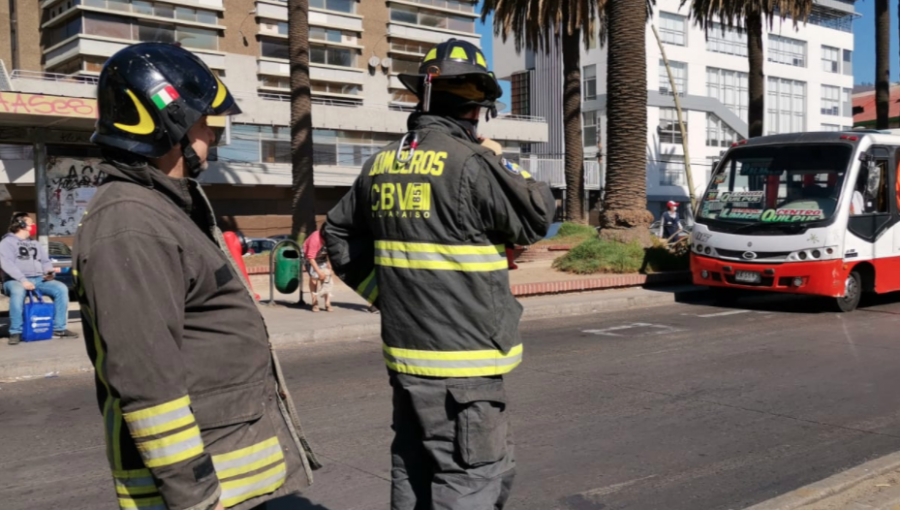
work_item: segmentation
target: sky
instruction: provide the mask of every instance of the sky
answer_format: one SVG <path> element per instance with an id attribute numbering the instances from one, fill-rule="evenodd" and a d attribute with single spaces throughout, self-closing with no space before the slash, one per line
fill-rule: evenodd
<path id="1" fill-rule="evenodd" d="M 875 0 L 861 0 L 856 3 L 856 11 L 862 15 L 853 22 L 854 42 L 854 55 L 853 59 L 855 83 L 873 83 L 875 76 L 875 47 L 874 28 L 875 20 L 874 16 Z M 891 48 L 890 52 L 891 82 L 897 82 L 900 75 L 900 54 L 898 54 L 898 24 L 897 2 L 889 1 L 891 13 Z"/>
<path id="2" fill-rule="evenodd" d="M 490 16 L 483 24 L 480 20 L 476 21 L 476 31 L 481 37 L 481 47 L 487 61 L 493 68 L 493 39 L 492 16 Z M 507 113 L 510 109 L 511 86 L 509 81 L 501 80 L 500 82 L 503 93 L 499 101 L 505 106 L 500 110 Z M 483 2 L 479 1 L 475 12 L 480 13 Z"/>

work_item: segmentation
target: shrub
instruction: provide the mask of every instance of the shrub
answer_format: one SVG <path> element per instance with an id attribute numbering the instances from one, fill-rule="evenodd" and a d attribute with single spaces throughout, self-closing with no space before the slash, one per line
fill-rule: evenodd
<path id="1" fill-rule="evenodd" d="M 644 251 L 638 243 L 626 244 L 602 241 L 598 238 L 592 238 L 583 242 L 555 261 L 553 267 L 559 270 L 578 274 L 609 273 L 624 274 L 637 272 L 642 268 L 644 257 Z"/>

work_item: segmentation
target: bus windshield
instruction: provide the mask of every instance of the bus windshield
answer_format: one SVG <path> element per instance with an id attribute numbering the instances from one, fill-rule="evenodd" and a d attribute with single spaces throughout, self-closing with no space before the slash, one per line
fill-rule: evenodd
<path id="1" fill-rule="evenodd" d="M 786 225 L 800 225 L 827 220 L 834 214 L 849 165 L 852 149 L 848 144 L 794 144 L 792 145 L 752 147 L 734 149 L 719 167 L 702 199 L 698 219 L 714 220 L 718 222 L 744 224 L 751 223 L 775 226 Z"/>

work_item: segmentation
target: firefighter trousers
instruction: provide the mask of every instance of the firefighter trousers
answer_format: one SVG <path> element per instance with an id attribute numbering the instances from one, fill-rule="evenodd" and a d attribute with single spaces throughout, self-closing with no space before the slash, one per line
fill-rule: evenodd
<path id="1" fill-rule="evenodd" d="M 390 382 L 393 389 L 393 429 L 396 434 L 391 447 L 392 459 L 391 510 L 501 510 L 508 498 L 515 473 L 514 447 L 506 404 L 503 377 L 433 378 L 401 374 L 390 371 Z"/>

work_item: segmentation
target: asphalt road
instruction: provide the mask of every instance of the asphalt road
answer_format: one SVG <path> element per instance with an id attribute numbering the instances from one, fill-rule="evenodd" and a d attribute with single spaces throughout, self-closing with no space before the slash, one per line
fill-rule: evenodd
<path id="1" fill-rule="evenodd" d="M 507 379 L 516 435 L 519 473 L 509 508 L 541 510 L 659 509 L 710 510 L 743 508 L 900 448 L 900 297 L 892 297 L 845 316 L 819 310 L 821 302 L 791 298 L 745 299 L 732 309 L 683 304 L 632 311 L 527 323 L 523 328 L 527 361 Z M 384 510 L 389 496 L 390 394 L 377 340 L 318 345 L 283 351 L 281 355 L 310 437 L 327 466 L 316 474 L 316 484 L 301 499 L 283 507 L 301 510 Z M 100 510 L 116 508 L 105 462 L 99 416 L 94 400 L 92 378 L 80 377 L 0 385 L 0 508 L 7 510 L 39 509 Z"/>

